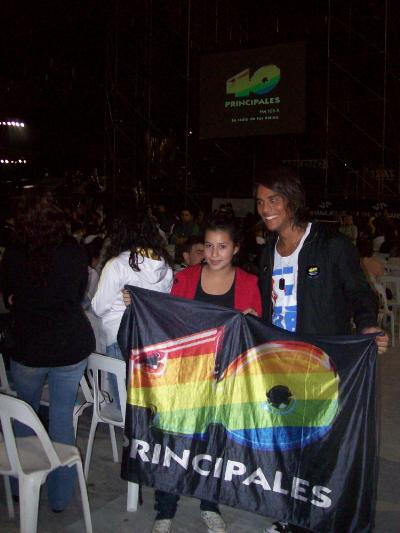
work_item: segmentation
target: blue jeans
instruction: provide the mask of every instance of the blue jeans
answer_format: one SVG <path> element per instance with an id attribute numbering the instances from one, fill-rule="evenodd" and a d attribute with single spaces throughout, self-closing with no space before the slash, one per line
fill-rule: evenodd
<path id="1" fill-rule="evenodd" d="M 119 396 L 116 376 L 112 375 L 109 378 L 109 382 L 110 392 L 114 402 L 117 408 L 121 411 L 121 408 Z M 106 347 L 106 355 L 113 358 L 124 361 L 125 360 L 119 346 L 117 342 L 116 342 Z"/>
<path id="2" fill-rule="evenodd" d="M 178 495 L 168 493 L 160 490 L 155 490 L 155 502 L 154 509 L 157 511 L 156 520 L 169 519 L 173 519 L 176 513 L 177 509 L 177 505 L 180 498 Z M 220 514 L 218 506 L 216 503 L 205 500 L 200 500 L 200 511 L 211 511 Z"/>
<path id="3" fill-rule="evenodd" d="M 73 424 L 73 414 L 79 383 L 87 366 L 87 358 L 77 364 L 59 367 L 29 367 L 12 360 L 10 365 L 14 384 L 18 397 L 32 406 L 34 410 L 38 412 L 42 390 L 46 377 L 49 385 L 49 435 L 51 440 L 64 444 L 75 445 L 75 438 Z M 65 510 L 72 497 L 77 474 L 75 465 L 71 467 L 60 467 L 48 475 L 47 482 L 48 500 L 52 510 Z M 32 431 L 22 424 L 15 424 L 15 431 L 17 436 L 24 436 L 31 435 Z M 16 485 L 13 484 L 13 492 L 16 493 L 15 489 Z"/>

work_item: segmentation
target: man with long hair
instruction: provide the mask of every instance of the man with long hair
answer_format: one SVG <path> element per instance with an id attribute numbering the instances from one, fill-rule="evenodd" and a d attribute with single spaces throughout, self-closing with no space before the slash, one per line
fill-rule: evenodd
<path id="1" fill-rule="evenodd" d="M 263 304 L 263 318 L 276 326 L 292 332 L 327 336 L 351 334 L 353 322 L 360 334 L 381 333 L 375 337 L 379 353 L 386 352 L 389 337 L 377 327 L 377 307 L 375 297 L 362 271 L 356 249 L 348 238 L 319 223 L 308 221 L 304 190 L 298 178 L 291 169 L 284 167 L 274 167 L 260 175 L 256 187 L 257 210 L 269 233 L 269 237 L 261 256 L 259 281 Z M 308 531 L 286 522 L 276 522 L 263 533 L 295 533 Z"/>

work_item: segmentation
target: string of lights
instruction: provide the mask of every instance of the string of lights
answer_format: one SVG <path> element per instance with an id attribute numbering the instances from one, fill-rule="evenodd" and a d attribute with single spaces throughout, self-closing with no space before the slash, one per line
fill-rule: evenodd
<path id="1" fill-rule="evenodd" d="M 5 159 L 1 158 L 3 159 L 0 159 L 0 164 L 27 164 L 27 160 L 25 159 L 12 159 L 14 160 Z"/>
<path id="2" fill-rule="evenodd" d="M 12 121 L 0 121 L 0 126 L 15 127 L 19 128 L 23 128 L 25 127 L 25 123 L 24 122 Z"/>

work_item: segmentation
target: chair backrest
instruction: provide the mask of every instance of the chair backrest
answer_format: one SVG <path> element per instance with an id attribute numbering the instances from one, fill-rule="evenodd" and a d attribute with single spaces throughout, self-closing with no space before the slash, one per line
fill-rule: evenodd
<path id="1" fill-rule="evenodd" d="M 93 353 L 89 356 L 87 369 L 93 380 L 93 387 L 94 405 L 98 415 L 101 417 L 101 403 L 104 399 L 103 395 L 100 388 L 100 373 L 104 372 L 112 374 L 117 377 L 117 382 L 123 422 L 125 420 L 126 404 L 127 395 L 126 386 L 126 362 L 107 356 L 95 353 Z"/>
<path id="2" fill-rule="evenodd" d="M 385 288 L 389 288 L 392 293 L 392 298 L 390 301 L 390 305 L 400 305 L 400 277 L 398 276 L 385 275 L 380 278 L 380 281 Z"/>
<path id="3" fill-rule="evenodd" d="M 0 353 L 0 393 L 2 393 L 15 396 L 16 392 L 10 388 L 3 357 L 2 353 Z"/>
<path id="4" fill-rule="evenodd" d="M 385 287 L 374 278 L 374 276 L 370 276 L 370 281 L 373 287 L 379 298 L 380 308 L 382 310 L 386 313 L 389 313 L 390 311 L 387 298 Z"/>
<path id="5" fill-rule="evenodd" d="M 91 388 L 90 387 L 86 377 L 84 373 L 80 381 L 80 389 L 82 392 L 85 402 L 90 403 L 94 403 L 94 400 Z"/>
<path id="6" fill-rule="evenodd" d="M 16 439 L 12 425 L 13 420 L 20 422 L 33 430 L 40 442 L 49 462 L 49 470 L 52 470 L 61 465 L 52 443 L 46 431 L 32 407 L 25 402 L 17 398 L 0 393 L 0 417 L 6 451 L 11 467 L 11 473 L 17 476 L 23 474 L 24 470 L 20 460 Z M 28 439 L 32 437 L 21 437 L 21 439 Z M 34 461 L 35 457 L 30 458 Z"/>

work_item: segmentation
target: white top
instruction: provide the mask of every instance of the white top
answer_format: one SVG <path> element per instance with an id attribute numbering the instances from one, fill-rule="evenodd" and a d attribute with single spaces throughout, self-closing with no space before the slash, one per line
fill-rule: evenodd
<path id="1" fill-rule="evenodd" d="M 272 323 L 276 326 L 292 332 L 296 332 L 297 312 L 297 289 L 298 267 L 298 256 L 305 240 L 310 233 L 311 223 L 309 223 L 303 236 L 296 248 L 291 255 L 284 257 L 279 254 L 275 245 L 274 261 L 274 265 L 272 277 L 272 302 L 273 308 Z"/>
<path id="2" fill-rule="evenodd" d="M 139 256 L 138 265 L 140 269 L 138 272 L 132 269 L 129 264 L 130 250 L 122 253 L 117 257 L 110 259 L 103 268 L 96 293 L 92 300 L 92 308 L 96 315 L 101 317 L 103 327 L 106 337 L 106 342 L 107 346 L 117 342 L 117 335 L 122 317 L 126 308 L 122 296 L 122 291 L 125 285 L 131 285 L 160 292 L 164 292 L 169 293 L 173 282 L 173 270 L 162 260 L 157 260 Z"/>

